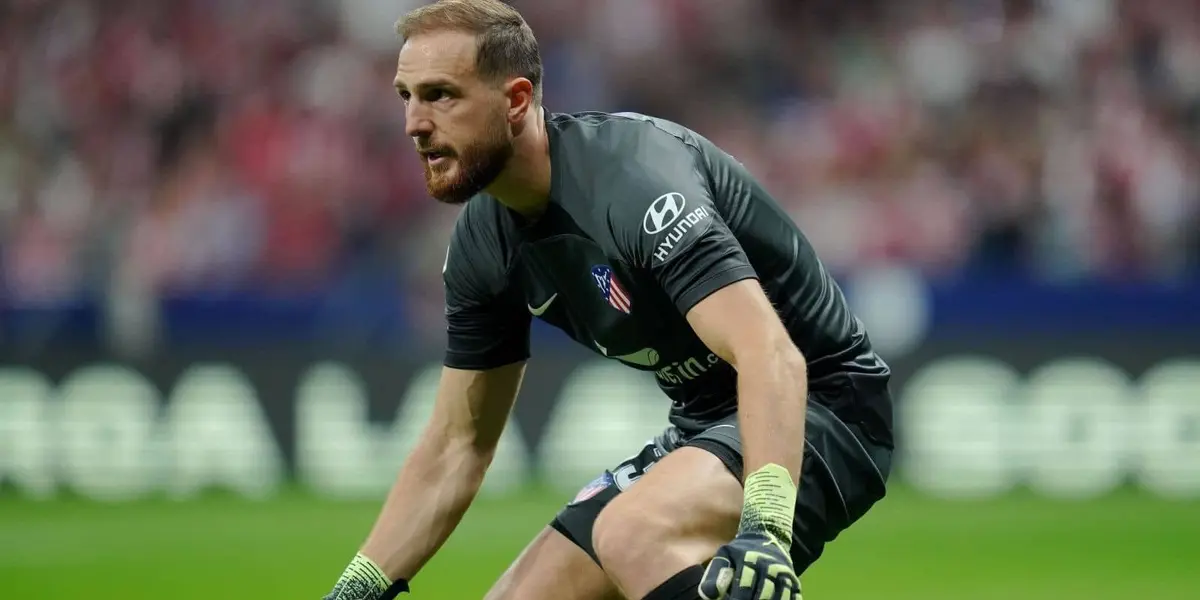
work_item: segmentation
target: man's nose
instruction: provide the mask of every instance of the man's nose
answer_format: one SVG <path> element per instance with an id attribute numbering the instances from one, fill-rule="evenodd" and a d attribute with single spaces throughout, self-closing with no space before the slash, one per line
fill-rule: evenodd
<path id="1" fill-rule="evenodd" d="M 426 110 L 417 102 L 410 102 L 406 108 L 406 119 L 405 126 L 406 134 L 410 137 L 429 137 L 433 132 L 433 123 L 428 117 Z"/>

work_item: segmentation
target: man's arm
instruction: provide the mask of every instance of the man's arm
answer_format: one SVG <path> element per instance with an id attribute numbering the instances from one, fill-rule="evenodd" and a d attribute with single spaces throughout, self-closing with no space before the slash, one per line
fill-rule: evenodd
<path id="1" fill-rule="evenodd" d="M 687 319 L 703 342 L 716 354 L 735 367 L 738 373 L 738 407 L 746 476 L 772 463 L 784 467 L 797 484 L 803 455 L 807 389 L 807 369 L 805 359 L 792 341 L 757 280 L 746 279 L 722 288 L 703 299 L 688 312 Z"/>
<path id="2" fill-rule="evenodd" d="M 744 500 L 737 537 L 719 549 L 706 568 L 698 589 L 701 598 L 766 598 L 801 599 L 800 583 L 790 557 L 794 514 L 803 455 L 807 397 L 807 365 L 800 351 L 795 347 L 766 295 L 756 280 L 742 280 L 719 289 L 702 299 L 686 315 L 697 334 L 711 350 L 736 368 L 738 380 L 738 410 L 744 461 Z"/>
<path id="3" fill-rule="evenodd" d="M 513 405 L 524 373 L 524 362 L 485 371 L 472 371 L 443 368 L 432 418 L 402 469 L 361 552 L 376 562 L 391 579 L 411 579 L 448 538 L 477 494 L 492 459 Z"/>
<path id="4" fill-rule="evenodd" d="M 710 350 L 738 369 L 739 406 L 747 475 L 770 463 L 783 466 L 795 481 L 801 465 L 807 385 L 807 365 L 761 287 L 744 249 L 713 200 L 709 170 L 702 165 L 700 149 L 657 126 L 638 123 L 621 126 L 611 125 L 607 132 L 616 140 L 610 145 L 630 155 L 602 163 L 626 168 L 620 174 L 600 173 L 596 185 L 610 197 L 620 199 L 610 205 L 608 218 L 618 250 L 627 262 L 648 269 Z M 749 177 L 742 169 L 726 168 L 720 175 L 728 194 L 746 194 L 756 185 Z M 749 239 L 771 246 L 775 232 L 760 229 L 742 232 Z M 727 213 L 744 215 L 748 206 L 728 208 L 736 202 L 724 197 Z"/>
<path id="5" fill-rule="evenodd" d="M 397 580 L 410 581 L 449 537 L 478 493 L 518 393 L 525 367 L 523 361 L 488 370 L 465 370 L 445 367 L 442 373 L 433 414 L 420 439 L 402 467 L 378 517 L 359 553 L 329 597 L 338 600 L 373 600 L 386 597 L 383 592 Z"/>
<path id="6" fill-rule="evenodd" d="M 694 140 L 690 142 L 658 126 L 624 128 L 629 139 L 613 146 L 629 150 L 628 172 L 596 184 L 621 200 L 610 206 L 609 217 L 616 246 L 627 262 L 648 269 L 707 348 L 737 369 L 738 405 L 745 470 L 743 510 L 736 538 L 719 549 L 706 568 L 698 591 L 703 598 L 724 598 L 736 581 L 735 598 L 799 598 L 799 582 L 789 555 L 799 475 L 803 460 L 808 368 L 763 289 L 743 243 L 759 250 L 778 246 L 777 231 L 749 218 L 751 211 L 762 209 L 754 196 L 755 183 L 743 169 L 730 167 L 733 159 Z M 720 189 L 720 206 L 714 200 L 714 187 Z"/>
<path id="7" fill-rule="evenodd" d="M 443 266 L 447 345 L 432 417 L 405 462 L 368 537 L 326 600 L 389 600 L 407 589 L 408 582 L 446 541 L 478 493 L 518 393 L 529 354 L 530 315 L 507 277 L 509 258 L 497 242 L 488 211 L 495 207 L 475 202 L 462 209 L 456 222 Z"/>

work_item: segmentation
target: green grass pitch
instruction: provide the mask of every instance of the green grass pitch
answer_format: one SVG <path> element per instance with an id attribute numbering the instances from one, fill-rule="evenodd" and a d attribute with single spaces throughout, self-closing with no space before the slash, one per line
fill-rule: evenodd
<path id="1" fill-rule="evenodd" d="M 830 546 L 825 556 L 804 578 L 805 596 L 811 600 L 858 598 L 936 600 L 1195 599 L 1200 595 L 1200 503 L 1168 502 L 1130 491 L 1083 503 L 1055 502 L 1016 494 L 995 500 L 963 502 L 934 501 L 898 488 L 868 516 Z M 334 503 L 291 493 L 262 503 L 216 497 L 181 503 L 155 501 L 108 506 L 70 499 L 36 503 L 0 495 L 0 577 L 2 596 L 25 600 L 81 598 L 204 600 L 219 598 L 319 598 L 325 594 L 374 519 L 376 502 Z M 549 492 L 530 492 L 514 499 L 478 501 L 446 547 L 413 582 L 417 600 L 480 598 L 528 539 L 549 520 L 563 498 Z"/>

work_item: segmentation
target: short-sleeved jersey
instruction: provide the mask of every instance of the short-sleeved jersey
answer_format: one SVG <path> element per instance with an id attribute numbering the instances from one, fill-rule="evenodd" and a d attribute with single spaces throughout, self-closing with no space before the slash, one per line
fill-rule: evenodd
<path id="1" fill-rule="evenodd" d="M 484 193 L 470 200 L 461 212 L 450 241 L 444 271 L 448 341 L 446 366 L 482 370 L 528 359 L 531 318 L 543 319 L 595 353 L 652 374 L 672 402 L 671 421 L 692 428 L 736 411 L 736 370 L 705 347 L 686 320 L 686 313 L 707 296 L 736 281 L 757 279 L 808 362 L 810 392 L 825 391 L 835 412 L 852 413 L 855 421 L 872 423 L 872 435 L 890 440 L 891 406 L 885 392 L 890 368 L 873 352 L 863 325 L 852 313 L 842 293 L 796 224 L 737 160 L 700 135 L 677 124 L 636 113 L 549 114 L 546 120 L 552 171 L 551 198 L 544 214 L 531 223 Z M 854 388 L 881 392 L 856 395 Z"/>

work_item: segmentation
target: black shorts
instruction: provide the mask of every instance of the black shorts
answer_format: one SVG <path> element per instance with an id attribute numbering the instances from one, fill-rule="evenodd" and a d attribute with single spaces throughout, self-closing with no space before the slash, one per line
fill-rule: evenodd
<path id="1" fill-rule="evenodd" d="M 858 425 L 845 423 L 826 407 L 810 399 L 806 419 L 805 449 L 794 520 L 791 552 L 797 574 L 802 573 L 821 555 L 826 544 L 865 514 L 870 507 L 884 497 L 892 460 L 892 449 L 871 441 Z M 733 414 L 690 436 L 673 426 L 645 445 L 639 453 L 607 471 L 581 490 L 575 499 L 560 511 L 551 525 L 586 552 L 599 564 L 592 543 L 593 524 L 604 507 L 669 452 L 684 446 L 700 447 L 718 457 L 740 482 L 743 475 L 743 457 L 737 415 Z"/>

